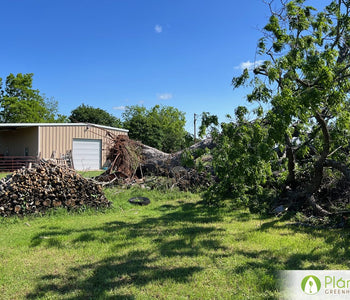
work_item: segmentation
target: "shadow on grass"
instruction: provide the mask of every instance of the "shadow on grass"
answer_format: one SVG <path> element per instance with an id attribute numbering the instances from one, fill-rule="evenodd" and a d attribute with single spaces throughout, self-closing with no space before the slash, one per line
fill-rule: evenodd
<path id="1" fill-rule="evenodd" d="M 67 242 L 63 244 L 78 248 L 83 246 L 87 247 L 90 243 L 108 242 L 113 254 L 109 257 L 92 263 L 75 265 L 65 270 L 65 274 L 52 273 L 38 278 L 34 291 L 27 295 L 27 299 L 45 298 L 53 295 L 58 298 L 73 299 L 134 299 L 133 290 L 138 289 L 152 282 L 161 285 L 167 282 L 184 283 L 192 281 L 192 275 L 204 269 L 194 263 L 188 263 L 184 266 L 173 265 L 172 257 L 186 257 L 190 258 L 211 253 L 215 255 L 216 251 L 226 249 L 216 237 L 217 232 L 223 229 L 216 228 L 214 222 L 220 221 L 220 216 L 217 212 L 207 210 L 192 203 L 186 203 L 181 205 L 161 206 L 153 209 L 164 212 L 160 217 L 146 217 L 138 222 L 127 222 L 119 221 L 107 222 L 100 226 L 88 228 L 73 228 L 60 230 L 57 226 L 51 230 L 46 228 L 31 238 L 31 247 L 55 247 L 62 250 L 63 243 L 58 243 L 62 238 Z M 145 247 L 138 238 L 151 244 L 148 250 L 134 251 Z M 114 255 L 120 246 L 123 250 L 120 255 Z M 108 295 L 111 291 L 113 296 Z"/>
<path id="2" fill-rule="evenodd" d="M 133 285 L 139 288 L 146 285 L 150 282 L 157 281 L 171 280 L 177 282 L 187 282 L 194 273 L 200 271 L 201 267 L 172 267 L 161 267 L 157 265 L 157 257 L 153 257 L 152 254 L 146 251 L 132 251 L 126 257 L 114 256 L 107 258 L 91 264 L 84 264 L 77 267 L 73 267 L 69 270 L 70 276 L 68 279 L 61 275 L 49 275 L 43 276 L 34 293 L 27 295 L 27 299 L 36 299 L 40 297 L 45 297 L 47 293 L 55 293 L 58 297 L 62 297 L 68 293 L 76 294 L 68 299 L 134 299 L 133 293 L 126 294 L 125 292 L 117 295 L 108 295 L 109 291 L 116 290 Z M 92 272 L 92 276 L 86 277 L 81 275 Z M 45 283 L 49 281 L 53 283 Z M 52 282 L 60 282 L 55 284 Z"/>
<path id="3" fill-rule="evenodd" d="M 293 232 L 298 233 L 306 233 L 316 238 L 323 238 L 326 246 L 330 246 L 330 250 L 326 251 L 328 252 L 323 255 L 331 259 L 333 263 L 346 265 L 350 268 L 350 228 L 336 229 L 315 229 L 307 227 L 297 226 L 288 224 L 284 226 L 290 228 Z M 312 253 L 310 250 L 310 254 Z M 311 250 L 314 251 L 315 249 Z"/>
<path id="4" fill-rule="evenodd" d="M 256 286 L 257 292 L 262 294 L 266 291 L 277 291 L 277 284 L 280 270 L 325 270 L 330 269 L 330 265 L 338 264 L 348 266 L 343 269 L 348 269 L 350 266 L 349 243 L 349 232 L 343 232 L 319 230 L 293 228 L 291 236 L 295 233 L 305 233 L 307 238 L 312 239 L 313 237 L 324 238 L 325 246 L 310 247 L 309 252 L 300 252 L 297 248 L 285 249 L 286 253 L 280 254 L 278 250 L 271 250 L 267 245 L 266 249 L 245 249 L 237 250 L 233 253 L 238 256 L 239 263 L 231 270 L 233 277 L 240 273 L 240 278 L 249 278 L 253 276 L 259 281 Z M 287 225 L 280 226 L 274 221 L 269 221 L 253 231 L 264 231 L 271 228 L 277 229 L 275 234 L 278 235 L 278 228 L 291 227 Z M 243 237 L 249 233 L 243 233 L 239 235 Z M 274 299 L 278 299 L 278 296 L 273 296 Z M 308 239 L 304 242 L 308 244 Z M 240 240 L 240 236 L 236 239 Z"/>
<path id="5" fill-rule="evenodd" d="M 267 231 L 271 229 L 275 230 L 277 235 L 285 236 L 287 238 L 296 234 L 305 234 L 306 240 L 304 241 L 307 245 L 310 239 L 320 239 L 324 241 L 324 247 L 319 246 L 311 247 L 307 253 L 301 253 L 296 249 L 291 249 L 290 254 L 286 248 L 287 253 L 284 254 L 285 260 L 281 261 L 270 251 L 259 251 L 255 252 L 243 251 L 240 254 L 247 258 L 248 262 L 240 266 L 240 269 L 255 268 L 262 268 L 280 270 L 303 270 L 307 265 L 307 269 L 322 270 L 329 269 L 329 265 L 333 264 L 346 265 L 348 270 L 350 266 L 350 231 L 348 228 L 344 229 L 319 229 L 310 227 L 296 226 L 292 223 L 287 222 L 288 218 L 277 219 L 269 220 L 264 223 L 258 228 L 251 231 Z M 278 233 L 279 229 L 283 230 L 288 229 L 290 232 Z M 280 221 L 286 221 L 281 226 Z M 243 232 L 241 235 L 244 236 Z"/>
<path id="6" fill-rule="evenodd" d="M 229 278 L 238 278 L 237 280 L 249 278 L 254 282 L 258 293 L 265 296 L 265 291 L 276 292 L 277 271 L 282 270 L 304 269 L 306 265 L 313 269 L 327 269 L 330 264 L 348 265 L 350 268 L 349 230 L 322 230 L 292 226 L 286 222 L 280 223 L 281 219 L 262 218 L 260 226 L 254 216 L 246 212 L 232 212 L 228 218 L 220 209 L 205 208 L 194 203 L 178 203 L 168 204 L 148 209 L 157 215 L 135 220 L 105 222 L 102 226 L 61 229 L 57 226 L 50 228 L 43 228 L 41 232 L 31 238 L 31 247 L 57 248 L 63 252 L 68 245 L 82 251 L 91 244 L 106 243 L 112 254 L 106 258 L 100 258 L 96 261 L 77 264 L 65 270 L 64 274 L 49 273 L 36 279 L 37 283 L 33 292 L 27 295 L 27 299 L 48 298 L 52 297 L 70 299 L 134 299 L 138 290 L 147 289 L 146 285 L 153 283 L 160 289 L 169 282 L 180 283 L 191 283 L 195 274 L 204 270 L 206 266 L 198 265 L 197 257 L 209 257 L 213 263 L 224 269 L 228 261 L 234 261 L 227 271 Z M 280 234 L 292 236 L 297 233 L 305 234 L 305 238 L 323 238 L 325 245 L 312 248 L 306 253 L 302 253 L 296 249 L 285 249 L 285 253 L 278 253 L 283 250 L 272 250 L 268 244 L 264 249 L 264 244 L 250 246 L 250 238 L 254 244 L 255 233 L 270 234 L 270 230 L 278 238 Z M 226 233 L 217 223 L 221 222 L 225 216 L 224 222 L 229 223 L 231 216 L 233 221 L 248 225 L 249 229 L 236 232 L 231 240 L 236 241 L 238 245 L 223 245 Z M 254 219 L 253 225 L 247 222 Z M 134 249 L 147 249 L 138 252 Z M 179 266 L 178 262 L 187 263 Z M 269 299 L 276 299 L 271 294 Z"/>

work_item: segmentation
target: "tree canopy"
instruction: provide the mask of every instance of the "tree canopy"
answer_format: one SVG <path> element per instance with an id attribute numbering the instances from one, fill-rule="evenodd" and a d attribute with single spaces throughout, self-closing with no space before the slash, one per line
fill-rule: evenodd
<path id="1" fill-rule="evenodd" d="M 121 121 L 116 117 L 112 115 L 106 111 L 100 108 L 95 108 L 91 106 L 83 104 L 81 104 L 81 105 L 74 109 L 69 117 L 69 119 L 72 123 L 81 122 L 86 123 L 90 123 L 102 125 L 114 127 L 121 127 L 122 125 Z"/>
<path id="2" fill-rule="evenodd" d="M 144 106 L 128 106 L 123 114 L 124 127 L 130 130 L 129 135 L 132 139 L 138 140 L 145 144 L 166 152 L 173 152 L 181 149 L 185 142 L 187 135 L 184 127 L 186 122 L 184 113 L 173 107 L 169 106 L 161 106 L 157 105 L 147 110 Z"/>
<path id="3" fill-rule="evenodd" d="M 283 1 L 279 11 L 272 11 L 273 1 L 270 1 L 271 15 L 267 24 L 263 30 L 263 36 L 258 42 L 258 55 L 262 56 L 264 63 L 256 66 L 252 73 L 248 68 L 242 74 L 232 80 L 233 87 L 249 86 L 253 89 L 247 96 L 247 102 L 259 104 L 254 111 L 256 118 L 248 121 L 246 108 L 237 108 L 236 119 L 230 124 L 223 124 L 222 135 L 218 136 L 217 141 L 222 148 L 215 154 L 214 163 L 221 179 L 221 184 L 214 189 L 218 193 L 235 189 L 236 199 L 247 199 L 255 204 L 257 194 L 262 196 L 259 201 L 266 201 L 267 190 L 271 192 L 275 204 L 282 199 L 295 206 L 309 205 L 315 212 L 325 215 L 329 213 L 317 199 L 318 192 L 327 176 L 338 176 L 339 172 L 349 180 L 349 170 L 350 104 L 349 100 L 350 82 L 350 2 L 345 0 L 331 1 L 322 11 L 318 11 L 303 0 Z M 236 161 L 225 165 L 231 160 Z M 242 153 L 245 146 L 246 152 Z"/>
<path id="4" fill-rule="evenodd" d="M 56 122 L 65 120 L 64 116 L 57 114 L 57 101 L 53 100 L 49 100 L 40 94 L 39 90 L 33 89 L 32 84 L 33 78 L 33 74 L 23 74 L 19 73 L 16 76 L 12 74 L 8 75 L 4 86 L 0 77 L 0 118 L 1 122 L 8 123 L 13 122 L 11 123 L 48 122 Z"/>

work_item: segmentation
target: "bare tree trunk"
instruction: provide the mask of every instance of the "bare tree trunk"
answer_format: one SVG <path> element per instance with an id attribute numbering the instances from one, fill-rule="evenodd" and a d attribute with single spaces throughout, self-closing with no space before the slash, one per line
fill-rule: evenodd
<path id="1" fill-rule="evenodd" d="M 314 194 L 318 191 L 321 185 L 323 177 L 323 171 L 326 160 L 329 154 L 330 144 L 330 138 L 327 123 L 319 112 L 316 112 L 315 117 L 321 128 L 323 136 L 323 149 L 321 154 L 319 158 L 315 163 L 312 180 L 309 186 L 306 190 L 305 194 L 307 201 L 319 215 L 329 215 L 330 213 L 317 204 Z"/>
<path id="2" fill-rule="evenodd" d="M 181 166 L 181 157 L 185 150 L 187 150 L 194 154 L 194 158 L 196 158 L 195 154 L 196 150 L 201 149 L 206 149 L 204 148 L 212 149 L 214 146 L 212 139 L 205 139 L 185 149 L 172 154 L 165 153 L 159 150 L 152 147 L 146 145 L 142 145 L 142 168 L 145 172 L 149 172 L 157 174 L 161 170 L 169 171 L 173 168 L 177 166 Z"/>

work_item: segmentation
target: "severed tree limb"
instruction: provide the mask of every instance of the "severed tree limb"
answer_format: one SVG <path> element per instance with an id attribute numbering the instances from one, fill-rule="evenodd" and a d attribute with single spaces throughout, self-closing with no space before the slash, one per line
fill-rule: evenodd
<path id="1" fill-rule="evenodd" d="M 339 150 L 343 148 L 343 146 L 340 146 L 337 148 L 328 155 L 329 158 L 331 156 Z"/>
<path id="2" fill-rule="evenodd" d="M 314 196 L 314 194 L 311 194 L 307 199 L 308 202 L 314 210 L 315 211 L 319 214 L 324 216 L 327 215 L 331 215 L 331 213 L 323 208 L 318 204 L 317 204 L 316 200 Z"/>
<path id="3" fill-rule="evenodd" d="M 113 174 L 112 173 L 114 169 L 115 164 L 117 160 L 120 155 L 120 153 L 117 155 L 116 156 L 110 168 L 109 174 Z"/>
<path id="4" fill-rule="evenodd" d="M 88 180 L 90 181 L 97 185 L 99 185 L 103 187 L 111 184 L 115 181 L 119 179 L 118 176 L 115 176 L 113 179 L 107 182 L 101 182 L 91 178 Z"/>

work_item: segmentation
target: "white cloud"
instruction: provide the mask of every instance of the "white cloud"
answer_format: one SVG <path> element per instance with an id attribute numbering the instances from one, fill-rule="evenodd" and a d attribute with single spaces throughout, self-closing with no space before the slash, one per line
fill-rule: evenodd
<path id="1" fill-rule="evenodd" d="M 263 60 L 259 60 L 254 62 L 250 62 L 249 60 L 245 62 L 243 62 L 238 66 L 234 68 L 236 69 L 240 69 L 244 70 L 245 69 L 252 70 L 257 67 L 261 65 L 264 61 Z"/>
<path id="2" fill-rule="evenodd" d="M 124 110 L 127 108 L 124 106 L 116 106 L 112 108 L 115 110 Z"/>
<path id="3" fill-rule="evenodd" d="M 163 29 L 162 26 L 157 24 L 158 25 L 155 25 L 154 29 L 156 33 L 162 33 Z"/>
<path id="4" fill-rule="evenodd" d="M 172 98 L 174 96 L 170 93 L 165 93 L 161 94 L 157 94 L 158 99 L 163 100 L 168 100 Z"/>

